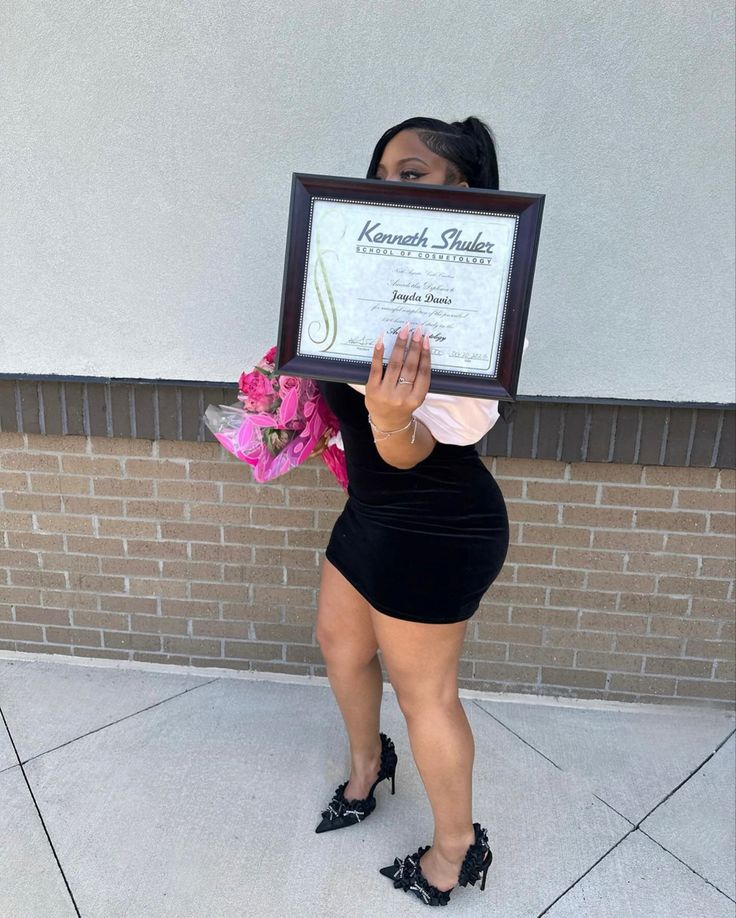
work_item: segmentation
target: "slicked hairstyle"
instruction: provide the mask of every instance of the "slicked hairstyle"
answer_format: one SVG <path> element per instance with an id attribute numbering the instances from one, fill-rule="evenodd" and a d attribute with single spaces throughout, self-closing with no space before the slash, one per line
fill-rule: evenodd
<path id="1" fill-rule="evenodd" d="M 494 189 L 499 189 L 499 179 L 495 140 L 489 127 L 477 117 L 470 116 L 462 122 L 448 123 L 437 119 L 421 117 L 410 118 L 388 129 L 379 140 L 375 147 L 366 178 L 376 178 L 376 172 L 387 143 L 402 130 L 414 130 L 424 145 L 434 153 L 449 161 L 457 170 L 460 180 L 466 180 L 471 187 Z M 448 175 L 448 185 L 457 177 Z"/>

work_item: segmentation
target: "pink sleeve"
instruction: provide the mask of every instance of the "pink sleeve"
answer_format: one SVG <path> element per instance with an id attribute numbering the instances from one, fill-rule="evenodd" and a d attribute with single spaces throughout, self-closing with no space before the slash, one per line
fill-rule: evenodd
<path id="1" fill-rule="evenodd" d="M 500 417 L 497 400 L 474 398 L 429 392 L 424 401 L 414 412 L 415 416 L 425 424 L 438 442 L 457 445 L 473 445 L 484 437 Z M 365 395 L 365 385 L 351 384 L 353 388 Z M 529 343 L 526 337 L 524 343 L 524 352 Z"/>

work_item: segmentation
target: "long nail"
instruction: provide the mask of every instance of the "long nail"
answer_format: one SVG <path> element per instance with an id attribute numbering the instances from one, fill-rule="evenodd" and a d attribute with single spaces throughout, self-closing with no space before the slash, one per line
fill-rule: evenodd
<path id="1" fill-rule="evenodd" d="M 407 321 L 399 333 L 399 338 L 405 341 L 408 337 L 408 331 L 410 323 Z"/>
<path id="2" fill-rule="evenodd" d="M 379 350 L 383 348 L 383 340 L 384 334 L 383 330 L 382 330 L 376 340 L 375 344 L 375 348 Z"/>
<path id="3" fill-rule="evenodd" d="M 421 326 L 418 325 L 415 329 L 412 336 L 412 340 L 416 342 L 420 341 L 422 337 Z"/>
<path id="4" fill-rule="evenodd" d="M 423 346 L 424 350 L 429 350 L 430 346 L 430 338 L 429 333 L 428 333 L 424 335 Z"/>

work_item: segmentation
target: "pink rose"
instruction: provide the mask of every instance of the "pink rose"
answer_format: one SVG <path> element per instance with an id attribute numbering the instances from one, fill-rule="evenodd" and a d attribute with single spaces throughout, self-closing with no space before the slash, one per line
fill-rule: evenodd
<path id="1" fill-rule="evenodd" d="M 245 409 L 258 412 L 269 411 L 279 398 L 273 382 L 269 377 L 258 371 L 252 371 L 250 374 L 242 373 L 239 382 L 239 389 L 243 396 L 241 400 Z"/>
<path id="2" fill-rule="evenodd" d="M 276 346 L 272 347 L 256 365 L 258 367 L 270 373 L 273 371 L 275 364 L 275 358 L 277 350 Z"/>

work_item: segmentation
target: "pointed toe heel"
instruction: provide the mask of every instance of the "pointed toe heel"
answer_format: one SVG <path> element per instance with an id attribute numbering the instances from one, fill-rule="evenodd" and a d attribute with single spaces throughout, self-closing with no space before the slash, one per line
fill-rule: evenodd
<path id="1" fill-rule="evenodd" d="M 376 804 L 374 792 L 378 784 L 383 780 L 391 777 L 391 795 L 395 794 L 395 773 L 397 762 L 397 757 L 392 740 L 385 733 L 380 733 L 382 749 L 381 754 L 381 761 L 378 777 L 370 789 L 367 797 L 362 799 L 345 799 L 344 790 L 349 782 L 345 781 L 337 787 L 330 802 L 325 810 L 321 812 L 322 820 L 314 831 L 320 833 L 346 827 L 362 821 L 375 810 Z"/>
<path id="2" fill-rule="evenodd" d="M 421 869 L 420 859 L 431 846 L 424 846 L 404 858 L 395 858 L 394 863 L 386 867 L 380 868 L 379 872 L 393 881 L 394 887 L 401 889 L 405 892 L 413 892 L 424 904 L 432 906 L 443 906 L 449 903 L 451 893 L 456 887 L 446 891 L 440 890 L 428 882 Z M 481 878 L 480 891 L 485 889 L 487 874 L 493 858 L 488 842 L 487 830 L 478 823 L 474 823 L 475 841 L 468 848 L 459 872 L 458 885 L 464 886 L 473 885 Z"/>

